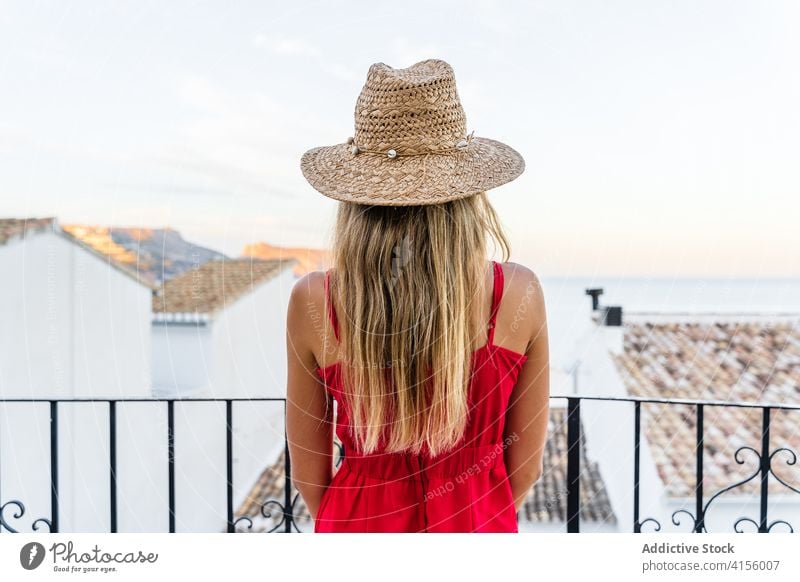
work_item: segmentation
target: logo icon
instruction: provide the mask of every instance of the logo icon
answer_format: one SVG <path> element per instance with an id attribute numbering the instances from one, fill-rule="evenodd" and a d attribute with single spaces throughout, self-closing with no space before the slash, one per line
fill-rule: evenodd
<path id="1" fill-rule="evenodd" d="M 20 562 L 23 568 L 27 570 L 32 570 L 41 565 L 45 557 L 45 549 L 43 545 L 37 542 L 29 542 L 23 546 L 20 552 Z"/>

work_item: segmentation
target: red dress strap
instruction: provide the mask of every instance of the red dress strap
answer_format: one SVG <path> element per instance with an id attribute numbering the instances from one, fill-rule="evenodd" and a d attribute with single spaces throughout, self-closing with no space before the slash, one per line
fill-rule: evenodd
<path id="1" fill-rule="evenodd" d="M 494 281 L 492 305 L 490 319 L 488 325 L 488 345 L 493 345 L 495 326 L 496 328 L 496 319 L 503 293 L 504 285 L 504 276 L 501 264 L 492 260 L 494 272 Z"/>
<path id="2" fill-rule="evenodd" d="M 338 321 L 334 307 L 330 297 L 330 276 L 331 270 L 329 269 L 325 272 L 324 284 L 325 302 L 327 306 L 327 313 L 330 319 L 336 340 L 339 341 L 339 330 Z"/>

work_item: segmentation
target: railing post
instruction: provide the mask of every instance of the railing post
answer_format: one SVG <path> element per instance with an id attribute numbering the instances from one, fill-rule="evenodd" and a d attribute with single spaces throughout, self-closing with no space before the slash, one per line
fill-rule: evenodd
<path id="1" fill-rule="evenodd" d="M 641 533 L 641 524 L 639 519 L 640 515 L 640 438 L 641 416 L 641 402 L 635 400 L 634 405 L 635 416 L 634 421 L 634 486 L 633 529 L 634 533 Z"/>
<path id="2" fill-rule="evenodd" d="M 59 531 L 59 501 L 58 478 L 58 416 L 57 401 L 53 400 L 50 403 L 50 444 L 51 466 L 51 532 L 55 533 Z"/>
<path id="3" fill-rule="evenodd" d="M 703 468 L 704 446 L 704 440 L 703 436 L 704 430 L 703 426 L 704 422 L 704 408 L 703 404 L 696 404 L 697 425 L 696 436 L 696 516 L 694 533 L 702 533 L 705 527 L 704 520 L 703 497 Z"/>
<path id="4" fill-rule="evenodd" d="M 2 455 L 0 455 L 0 534 L 3 534 L 4 524 L 2 517 L 2 510 L 3 506 L 2 497 Z M 3 403 L 3 412 L 7 411 L 6 410 L 5 403 Z M 2 434 L 2 425 L 0 425 L 0 437 Z M 2 441 L 0 441 L 0 451 L 2 451 Z"/>
<path id="5" fill-rule="evenodd" d="M 174 447 L 175 443 L 174 420 L 174 400 L 171 399 L 167 401 L 168 419 L 168 492 L 169 514 L 169 533 L 175 533 L 175 455 Z"/>
<path id="6" fill-rule="evenodd" d="M 232 457 L 232 400 L 226 400 L 226 468 L 227 482 L 226 486 L 227 494 L 227 529 L 228 533 L 234 533 L 233 482 Z"/>
<path id="7" fill-rule="evenodd" d="M 579 522 L 580 504 L 580 466 L 581 440 L 580 406 L 580 399 L 576 397 L 569 397 L 568 401 L 567 440 L 567 533 L 578 533 L 580 528 Z"/>
<path id="8" fill-rule="evenodd" d="M 285 461 L 285 493 L 284 506 L 285 528 L 285 533 L 291 533 L 294 519 L 293 514 L 292 500 L 291 490 L 292 486 L 291 473 L 291 464 L 288 443 L 288 436 L 285 430 L 284 432 L 285 450 L 284 449 Z"/>
<path id="9" fill-rule="evenodd" d="M 769 442 L 770 438 L 770 407 L 764 407 L 762 410 L 762 429 L 760 470 L 761 474 L 760 505 L 760 514 L 759 533 L 768 533 L 768 488 L 770 465 L 770 446 Z"/>
<path id="10" fill-rule="evenodd" d="M 117 514 L 117 481 L 116 436 L 116 401 L 110 399 L 109 404 L 109 441 L 110 493 L 110 525 L 111 533 L 115 533 L 118 531 Z"/>

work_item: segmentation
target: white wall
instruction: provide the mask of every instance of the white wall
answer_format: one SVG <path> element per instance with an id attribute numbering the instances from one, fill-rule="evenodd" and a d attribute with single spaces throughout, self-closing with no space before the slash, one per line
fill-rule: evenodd
<path id="1" fill-rule="evenodd" d="M 207 532 L 224 531 L 226 524 L 226 441 L 225 406 L 223 402 L 187 401 L 174 403 L 175 429 L 175 465 L 176 531 Z M 158 401 L 117 403 L 117 494 L 119 531 L 144 532 L 168 531 L 168 476 L 167 403 Z M 83 402 L 58 404 L 59 444 L 60 530 L 70 532 L 101 532 L 110 530 L 110 500 L 108 404 Z M 39 517 L 50 518 L 50 471 L 49 404 L 24 402 L 0 405 L 0 441 L 2 445 L 2 485 L 3 503 L 16 498 L 24 503 L 26 512 L 20 519 L 12 519 L 17 507 L 8 506 L 3 516 L 13 528 L 30 533 L 33 521 Z M 254 474 L 273 462 L 283 445 L 283 404 L 274 402 L 244 402 L 233 403 L 233 494 L 236 508 L 253 485 Z M 43 523 L 38 531 L 48 531 Z"/>
<path id="2" fill-rule="evenodd" d="M 60 234 L 46 232 L 0 246 L 0 271 L 3 277 L 0 287 L 0 398 L 32 398 L 147 397 L 150 393 L 150 336 L 151 290 Z M 97 460 L 107 458 L 108 404 L 58 404 L 60 498 L 62 528 L 69 524 L 91 523 L 93 516 L 109 514 L 101 499 L 107 492 L 107 467 L 98 469 Z M 4 500 L 20 499 L 26 507 L 26 514 L 12 526 L 29 532 L 32 520 L 40 517 L 50 517 L 50 443 L 49 404 L 11 403 L 0 405 L 0 487 Z"/>
<path id="3" fill-rule="evenodd" d="M 76 396 L 89 395 L 115 397 L 132 397 L 145 398 L 151 396 L 151 336 L 152 290 L 111 266 L 103 259 L 72 244 L 75 289 L 74 298 Z"/>
<path id="4" fill-rule="evenodd" d="M 94 396 L 148 398 L 153 388 L 172 390 L 172 397 L 205 397 L 282 396 L 285 392 L 285 313 L 294 277 L 289 269 L 238 301 L 207 327 L 151 325 L 151 291 L 62 237 L 49 233 L 0 247 L 0 272 L 9 276 L 0 290 L 0 396 L 67 398 Z M 175 406 L 176 527 L 178 531 L 222 531 L 226 523 L 226 439 L 224 402 L 177 402 Z M 167 404 L 162 402 L 117 403 L 118 522 L 120 531 L 167 531 L 168 524 Z M 61 531 L 108 531 L 110 522 L 108 403 L 62 403 L 58 404 L 60 523 Z M 4 515 L 17 530 L 30 531 L 33 519 L 50 516 L 50 433 L 48 404 L 14 403 L 0 405 L 0 486 L 4 501 L 20 499 L 27 511 L 19 521 L 10 518 L 16 507 L 8 507 Z M 233 470 L 234 498 L 237 506 L 265 466 L 272 463 L 283 444 L 284 403 L 245 401 L 233 404 Z"/>
<path id="5" fill-rule="evenodd" d="M 174 397 L 284 397 L 286 389 L 286 362 L 285 329 L 289 295 L 296 278 L 288 266 L 276 277 L 263 283 L 225 309 L 214 314 L 209 322 L 203 324 L 193 323 L 157 322 L 152 325 L 153 390 L 160 395 Z"/>
<path id="6" fill-rule="evenodd" d="M 629 402 L 600 401 L 582 400 L 581 405 L 581 417 L 587 443 L 587 456 L 597 462 L 618 524 L 618 532 L 633 532 L 634 466 L 634 404 Z M 622 328 L 593 325 L 576 343 L 575 354 L 580 361 L 577 374 L 578 395 L 590 396 L 628 397 L 624 383 L 610 357 L 609 353 L 619 353 L 622 348 Z M 640 447 L 640 520 L 646 517 L 663 513 L 663 486 L 656 470 L 645 434 L 645 419 L 642 418 Z"/>
<path id="7" fill-rule="evenodd" d="M 35 397 L 56 398 L 109 396 L 144 397 L 150 393 L 150 329 L 151 291 L 93 254 L 55 233 L 45 232 L 0 247 L 0 271 L 2 278 L 0 289 L 0 393 L 4 397 Z"/>
<path id="8" fill-rule="evenodd" d="M 286 375 L 285 326 L 289 295 L 296 279 L 289 267 L 213 317 L 206 325 L 166 323 L 155 323 L 152 327 L 153 365 L 153 388 L 161 396 L 191 399 L 204 398 L 224 398 L 285 397 Z M 187 402 L 176 404 L 176 462 L 180 468 L 176 482 L 178 531 L 221 531 L 226 525 L 225 490 L 225 428 L 224 403 Z M 279 401 L 269 402 L 243 400 L 233 404 L 233 476 L 235 505 L 239 504 L 266 466 L 273 463 L 284 442 L 284 403 Z M 152 521 L 141 526 L 165 530 L 166 523 Z M 158 487 L 151 487 L 149 498 L 155 498 L 159 493 Z M 158 442 L 148 442 L 147 447 L 159 447 Z M 163 510 L 157 510 L 154 515 L 163 516 Z M 139 474 L 148 472 L 140 467 Z"/>
<path id="9" fill-rule="evenodd" d="M 152 323 L 153 392 L 158 396 L 182 398 L 200 394 L 208 394 L 209 379 L 215 364 L 214 346 L 212 333 L 213 322 L 206 323 Z"/>
<path id="10" fill-rule="evenodd" d="M 281 274 L 261 285 L 215 317 L 213 338 L 215 358 L 209 385 L 212 394 L 217 395 L 248 397 L 284 397 L 286 392 L 286 346 L 285 335 L 288 300 L 296 278 L 288 266 Z"/>
<path id="11" fill-rule="evenodd" d="M 286 392 L 286 315 L 289 297 L 296 278 L 288 266 L 281 273 L 229 307 L 215 319 L 213 331 L 215 360 L 209 390 L 211 395 L 220 396 L 285 398 Z M 238 417 L 234 419 L 235 443 L 235 470 L 238 483 L 251 486 L 267 465 L 272 464 L 284 441 L 284 424 L 285 412 L 282 403 L 241 402 Z M 247 493 L 245 489 L 237 493 L 237 502 Z"/>

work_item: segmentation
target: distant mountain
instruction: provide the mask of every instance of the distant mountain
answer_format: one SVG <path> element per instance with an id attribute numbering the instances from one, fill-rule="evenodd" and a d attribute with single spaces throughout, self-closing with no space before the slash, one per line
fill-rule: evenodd
<path id="1" fill-rule="evenodd" d="M 276 246 L 261 242 L 245 245 L 242 253 L 242 257 L 251 257 L 261 259 L 281 259 L 292 258 L 297 259 L 298 262 L 293 270 L 296 276 L 301 276 L 309 272 L 317 270 L 324 270 L 328 268 L 330 259 L 329 252 L 323 249 L 295 248 L 289 248 Z"/>
<path id="2" fill-rule="evenodd" d="M 105 256 L 138 272 L 142 278 L 157 285 L 194 267 L 198 267 L 209 260 L 228 259 L 223 253 L 184 240 L 179 232 L 171 228 L 157 229 L 134 227 L 112 227 L 76 224 L 60 225 L 64 231 L 88 245 Z"/>

